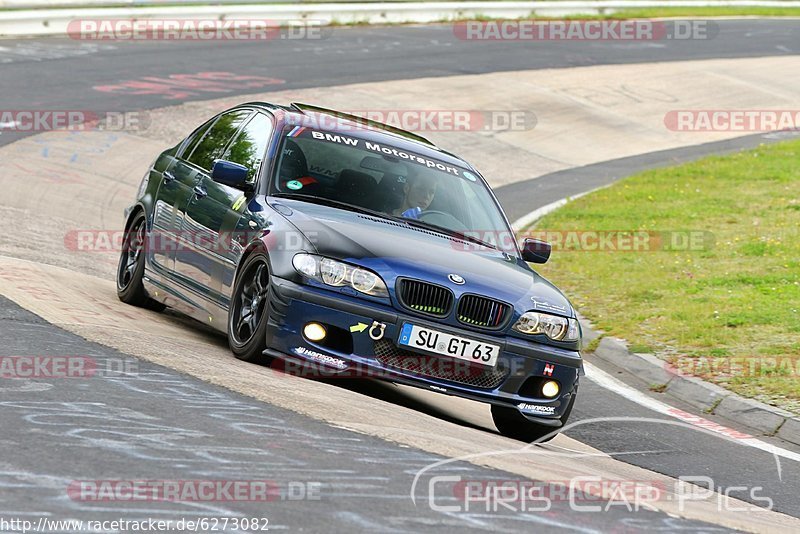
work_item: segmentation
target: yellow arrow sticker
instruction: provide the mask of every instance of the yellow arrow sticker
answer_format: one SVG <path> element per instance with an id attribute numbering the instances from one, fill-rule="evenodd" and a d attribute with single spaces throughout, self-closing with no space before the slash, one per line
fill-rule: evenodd
<path id="1" fill-rule="evenodd" d="M 361 332 L 365 331 L 368 327 L 368 325 L 360 322 L 355 325 L 350 326 L 350 331 L 353 332 Z"/>
<path id="2" fill-rule="evenodd" d="M 238 211 L 240 207 L 241 207 L 245 200 L 245 195 L 241 195 L 235 202 L 232 207 L 233 211 Z"/>

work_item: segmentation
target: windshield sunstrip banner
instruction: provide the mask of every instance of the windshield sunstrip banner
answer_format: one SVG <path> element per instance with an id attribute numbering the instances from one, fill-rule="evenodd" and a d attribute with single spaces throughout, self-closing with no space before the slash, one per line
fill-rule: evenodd
<path id="1" fill-rule="evenodd" d="M 466 178 L 474 182 L 474 175 L 457 167 L 404 150 L 378 143 L 336 133 L 318 131 L 302 126 L 295 126 L 286 136 L 290 138 L 309 138 L 326 142 L 350 146 L 367 152 L 378 153 L 434 169 L 456 176 Z"/>

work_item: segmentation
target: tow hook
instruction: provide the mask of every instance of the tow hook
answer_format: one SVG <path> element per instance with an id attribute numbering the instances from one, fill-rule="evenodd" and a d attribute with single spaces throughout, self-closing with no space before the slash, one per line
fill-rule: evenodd
<path id="1" fill-rule="evenodd" d="M 373 321 L 368 333 L 371 339 L 377 341 L 383 338 L 386 325 L 377 321 Z"/>

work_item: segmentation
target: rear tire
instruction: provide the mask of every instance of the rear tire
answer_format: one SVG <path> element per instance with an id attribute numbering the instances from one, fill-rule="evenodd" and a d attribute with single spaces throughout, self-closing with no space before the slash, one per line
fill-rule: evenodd
<path id="1" fill-rule="evenodd" d="M 234 355 L 241 360 L 253 363 L 260 363 L 270 360 L 262 354 L 266 347 L 266 333 L 268 321 L 270 281 L 268 258 L 263 253 L 256 253 L 245 259 L 235 283 L 228 315 L 228 336 L 229 346 Z"/>
<path id="2" fill-rule="evenodd" d="M 532 422 L 525 417 L 515 408 L 511 408 L 503 406 L 491 405 L 491 411 L 494 423 L 500 433 L 507 437 L 529 443 L 535 442 L 540 443 L 544 443 L 553 439 L 560 431 L 559 427 L 546 426 Z M 572 395 L 566 410 L 563 415 L 559 418 L 562 423 L 562 427 L 566 425 L 574 404 L 577 394 L 576 390 Z M 552 433 L 552 435 L 544 439 L 541 438 Z"/>
<path id="3" fill-rule="evenodd" d="M 147 236 L 145 217 L 140 211 L 134 218 L 125 233 L 117 271 L 116 282 L 118 298 L 124 303 L 157 311 L 162 311 L 166 306 L 148 297 L 143 285 L 143 278 L 145 266 Z"/>

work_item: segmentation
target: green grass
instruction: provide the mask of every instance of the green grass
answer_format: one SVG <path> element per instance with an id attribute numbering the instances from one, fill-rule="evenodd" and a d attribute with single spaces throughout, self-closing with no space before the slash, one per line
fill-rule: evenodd
<path id="1" fill-rule="evenodd" d="M 649 386 L 649 390 L 656 393 L 663 393 L 667 388 L 668 384 L 652 384 Z"/>
<path id="2" fill-rule="evenodd" d="M 800 408 L 800 142 L 792 141 L 722 157 L 713 157 L 685 165 L 642 173 L 572 202 L 541 220 L 535 231 L 647 231 L 652 232 L 699 231 L 703 238 L 694 249 L 664 250 L 660 245 L 653 251 L 595 251 L 554 248 L 550 262 L 537 270 L 560 286 L 584 315 L 608 335 L 624 338 L 638 350 L 646 348 L 679 364 L 679 369 L 715 381 L 739 393 L 796 410 Z"/>
<path id="3" fill-rule="evenodd" d="M 697 19 L 707 17 L 800 17 L 800 7 L 766 7 L 726 6 L 724 7 L 665 7 L 626 9 L 613 12 L 598 13 L 576 14 L 555 17 L 544 12 L 537 14 L 535 11 L 520 19 L 543 20 L 617 20 L 671 18 L 692 18 Z M 462 22 L 468 20 L 488 21 L 513 20 L 505 17 L 492 17 L 479 14 L 471 17 L 442 19 L 436 23 Z"/>
<path id="4" fill-rule="evenodd" d="M 598 347 L 604 336 L 603 334 L 599 335 L 588 343 L 583 346 L 583 353 L 592 353 L 596 351 Z"/>

